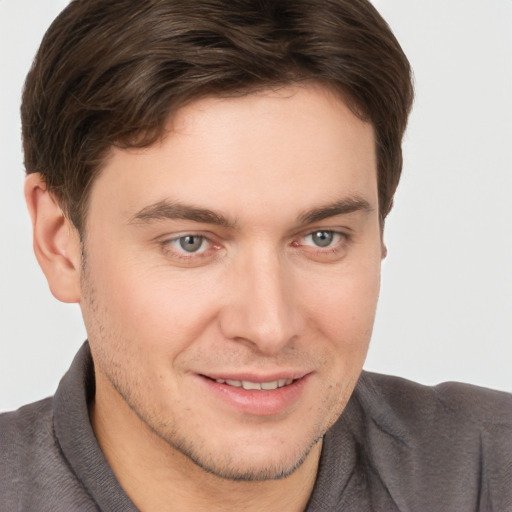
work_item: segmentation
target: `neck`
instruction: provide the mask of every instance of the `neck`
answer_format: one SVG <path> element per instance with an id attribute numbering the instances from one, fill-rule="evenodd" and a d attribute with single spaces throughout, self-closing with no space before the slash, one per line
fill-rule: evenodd
<path id="1" fill-rule="evenodd" d="M 91 422 L 100 446 L 120 484 L 139 510 L 146 512 L 177 510 L 187 512 L 238 510 L 246 512 L 255 511 L 297 512 L 305 510 L 314 486 L 321 449 L 321 442 L 316 443 L 301 466 L 285 479 L 243 482 L 224 479 L 205 471 L 180 452 L 173 448 L 150 429 L 128 406 L 117 393 L 104 394 L 98 385 L 96 397 L 90 408 Z"/>

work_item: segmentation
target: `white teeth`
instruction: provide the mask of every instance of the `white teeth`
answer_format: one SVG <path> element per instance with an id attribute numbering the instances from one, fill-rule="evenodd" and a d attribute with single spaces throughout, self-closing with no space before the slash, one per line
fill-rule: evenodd
<path id="1" fill-rule="evenodd" d="M 242 387 L 247 390 L 261 390 L 261 384 L 259 383 L 255 383 L 247 381 L 242 381 Z"/>
<path id="2" fill-rule="evenodd" d="M 241 381 L 226 379 L 216 379 L 216 383 L 225 384 L 235 387 L 242 387 L 246 390 L 274 390 L 283 387 L 292 383 L 294 379 L 280 379 L 275 381 L 263 382 L 259 383 L 248 381 Z"/>

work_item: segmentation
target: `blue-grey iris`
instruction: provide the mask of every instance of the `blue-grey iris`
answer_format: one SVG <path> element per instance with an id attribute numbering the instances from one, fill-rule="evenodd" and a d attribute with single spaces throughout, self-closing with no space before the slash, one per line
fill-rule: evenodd
<path id="1" fill-rule="evenodd" d="M 203 237 L 195 235 L 184 236 L 179 238 L 179 243 L 181 248 L 187 252 L 195 252 L 201 248 L 203 241 Z"/>
<path id="2" fill-rule="evenodd" d="M 320 231 L 312 233 L 312 240 L 314 244 L 320 247 L 326 247 L 328 246 L 332 243 L 334 235 L 332 231 Z"/>

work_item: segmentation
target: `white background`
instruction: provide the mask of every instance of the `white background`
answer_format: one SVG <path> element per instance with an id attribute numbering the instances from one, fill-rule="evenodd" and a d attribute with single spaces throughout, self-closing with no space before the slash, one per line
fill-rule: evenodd
<path id="1" fill-rule="evenodd" d="M 512 0 L 381 0 L 375 2 L 400 41 L 415 70 L 417 98 L 405 142 L 405 166 L 394 209 L 387 222 L 385 236 L 389 252 L 383 267 L 382 293 L 366 369 L 395 374 L 429 384 L 447 380 L 458 380 L 512 391 Z M 0 410 L 7 410 L 52 394 L 85 336 L 78 306 L 60 304 L 51 296 L 31 250 L 31 228 L 22 197 L 23 171 L 18 113 L 22 83 L 42 35 L 53 18 L 67 3 L 63 0 L 0 0 L 0 154 L 2 185 L 0 189 L 1 236 L 0 267 Z"/>

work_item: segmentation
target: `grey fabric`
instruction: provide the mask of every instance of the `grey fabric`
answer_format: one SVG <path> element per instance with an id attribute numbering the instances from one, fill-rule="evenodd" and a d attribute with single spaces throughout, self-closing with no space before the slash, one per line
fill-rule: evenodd
<path id="1" fill-rule="evenodd" d="M 338 421 L 325 436 L 320 469 L 308 510 L 322 511 L 435 512 L 512 512 L 512 395 L 460 383 L 447 383 L 434 387 L 424 386 L 399 378 L 363 372 L 355 392 L 345 411 Z"/>
<path id="2" fill-rule="evenodd" d="M 467 385 L 450 383 L 431 388 L 393 377 L 363 372 L 346 410 L 325 436 L 317 479 L 307 512 L 345 511 L 412 512 L 512 512 L 512 395 Z M 70 369 L 62 380 L 55 396 L 0 416 L 0 512 L 39 511 L 65 512 L 82 511 L 129 512 L 137 510 L 117 481 L 97 443 L 89 421 L 87 405 L 94 392 L 93 366 L 87 342 L 78 353 Z"/>
<path id="3" fill-rule="evenodd" d="M 0 415 L 0 511 L 46 512 L 101 511 L 131 512 L 137 510 L 120 486 L 99 448 L 89 420 L 87 404 L 94 391 L 93 365 L 87 342 L 81 348 L 67 373 L 63 378 L 53 399 L 49 398 L 21 408 L 17 411 Z"/>

